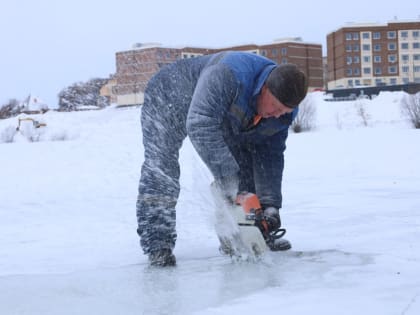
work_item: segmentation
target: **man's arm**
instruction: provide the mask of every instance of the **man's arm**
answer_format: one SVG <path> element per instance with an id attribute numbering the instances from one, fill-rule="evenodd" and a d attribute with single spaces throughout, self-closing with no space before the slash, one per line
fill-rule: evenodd
<path id="1" fill-rule="evenodd" d="M 218 184 L 224 189 L 234 189 L 235 191 L 226 193 L 236 193 L 237 188 L 239 167 L 225 142 L 223 135 L 223 124 L 230 106 L 234 101 L 237 94 L 238 84 L 230 70 L 224 64 L 216 64 L 204 70 L 199 79 L 193 96 L 187 119 L 187 132 L 194 147 L 202 159 L 209 168 Z"/>

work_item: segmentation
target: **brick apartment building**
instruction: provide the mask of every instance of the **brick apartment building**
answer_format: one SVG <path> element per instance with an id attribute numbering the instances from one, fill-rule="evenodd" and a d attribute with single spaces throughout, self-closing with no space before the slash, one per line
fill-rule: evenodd
<path id="1" fill-rule="evenodd" d="M 299 38 L 276 40 L 273 43 L 265 45 L 248 45 L 229 47 L 221 49 L 199 48 L 193 47 L 175 48 L 163 47 L 159 44 L 135 44 L 131 50 L 116 53 L 116 65 L 115 84 L 111 89 L 117 104 L 121 106 L 128 105 L 143 104 L 145 86 L 152 75 L 158 71 L 162 66 L 183 58 L 190 58 L 226 50 L 246 51 L 267 57 L 278 63 L 294 63 L 308 76 L 310 89 L 323 88 L 323 73 L 322 46 L 319 44 L 305 43 Z"/>
<path id="2" fill-rule="evenodd" d="M 386 24 L 350 24 L 327 35 L 328 89 L 343 88 L 349 88 L 359 86 L 378 86 L 414 83 L 420 83 L 420 20 L 403 22 L 395 20 Z"/>

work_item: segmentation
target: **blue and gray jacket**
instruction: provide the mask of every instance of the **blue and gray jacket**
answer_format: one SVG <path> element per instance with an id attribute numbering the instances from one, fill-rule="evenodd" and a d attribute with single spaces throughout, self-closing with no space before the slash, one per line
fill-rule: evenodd
<path id="1" fill-rule="evenodd" d="M 257 107 L 256 100 L 269 74 L 277 66 L 274 62 L 266 58 L 254 54 L 241 52 L 224 52 L 176 62 L 168 73 L 172 73 L 175 68 L 178 73 L 177 84 L 184 87 L 179 89 L 179 94 L 187 90 L 191 91 L 191 98 L 186 110 L 186 131 L 195 148 L 214 176 L 216 181 L 226 183 L 238 177 L 240 172 L 240 167 L 232 152 L 232 145 L 248 147 L 253 154 L 252 163 L 255 191 L 259 197 L 262 204 L 266 206 L 274 206 L 280 208 L 282 200 L 281 191 L 282 176 L 284 164 L 283 154 L 289 126 L 297 113 L 297 108 L 291 113 L 278 118 L 261 119 L 258 123 L 254 124 L 254 118 L 257 114 Z"/>

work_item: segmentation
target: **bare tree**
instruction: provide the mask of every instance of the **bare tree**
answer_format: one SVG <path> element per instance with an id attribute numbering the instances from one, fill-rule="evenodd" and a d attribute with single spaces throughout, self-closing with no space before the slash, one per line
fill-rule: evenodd
<path id="1" fill-rule="evenodd" d="M 362 99 L 358 99 L 360 100 L 356 101 L 355 105 L 357 112 L 357 114 L 361 117 L 363 125 L 366 127 L 368 126 L 370 118 L 371 118 L 369 114 L 367 112 L 365 108 L 365 104 L 363 100 Z"/>
<path id="2" fill-rule="evenodd" d="M 306 98 L 300 103 L 299 108 L 298 114 L 292 123 L 291 128 L 295 133 L 313 130 L 315 126 L 316 110 L 315 105 L 313 99 L 309 93 Z"/>
<path id="3" fill-rule="evenodd" d="M 0 119 L 3 119 L 15 116 L 19 114 L 23 107 L 19 101 L 15 99 L 10 99 L 6 104 L 2 105 L 0 105 Z"/>
<path id="4" fill-rule="evenodd" d="M 414 128 L 419 129 L 420 129 L 420 92 L 415 93 L 417 94 L 409 94 L 405 95 L 401 103 L 401 107 L 403 115 L 409 119 Z"/>
<path id="5" fill-rule="evenodd" d="M 77 110 L 79 107 L 92 105 L 101 108 L 109 105 L 109 101 L 107 98 L 100 96 L 100 88 L 109 80 L 100 78 L 93 78 L 86 82 L 77 82 L 70 86 L 61 90 L 58 95 L 59 101 L 59 109 L 63 111 L 70 111 Z"/>

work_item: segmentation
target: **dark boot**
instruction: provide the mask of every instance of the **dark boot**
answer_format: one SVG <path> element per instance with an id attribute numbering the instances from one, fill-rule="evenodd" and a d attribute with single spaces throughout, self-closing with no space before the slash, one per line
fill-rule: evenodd
<path id="1" fill-rule="evenodd" d="M 149 255 L 149 262 L 151 266 L 164 267 L 171 266 L 175 266 L 176 264 L 176 259 L 171 250 L 172 249 L 159 249 L 161 250 L 156 250 L 151 252 Z"/>
<path id="2" fill-rule="evenodd" d="M 277 238 L 279 239 L 273 239 L 272 241 L 268 241 L 267 244 L 271 251 L 283 251 L 291 249 L 291 244 L 287 239 L 281 238 Z"/>

